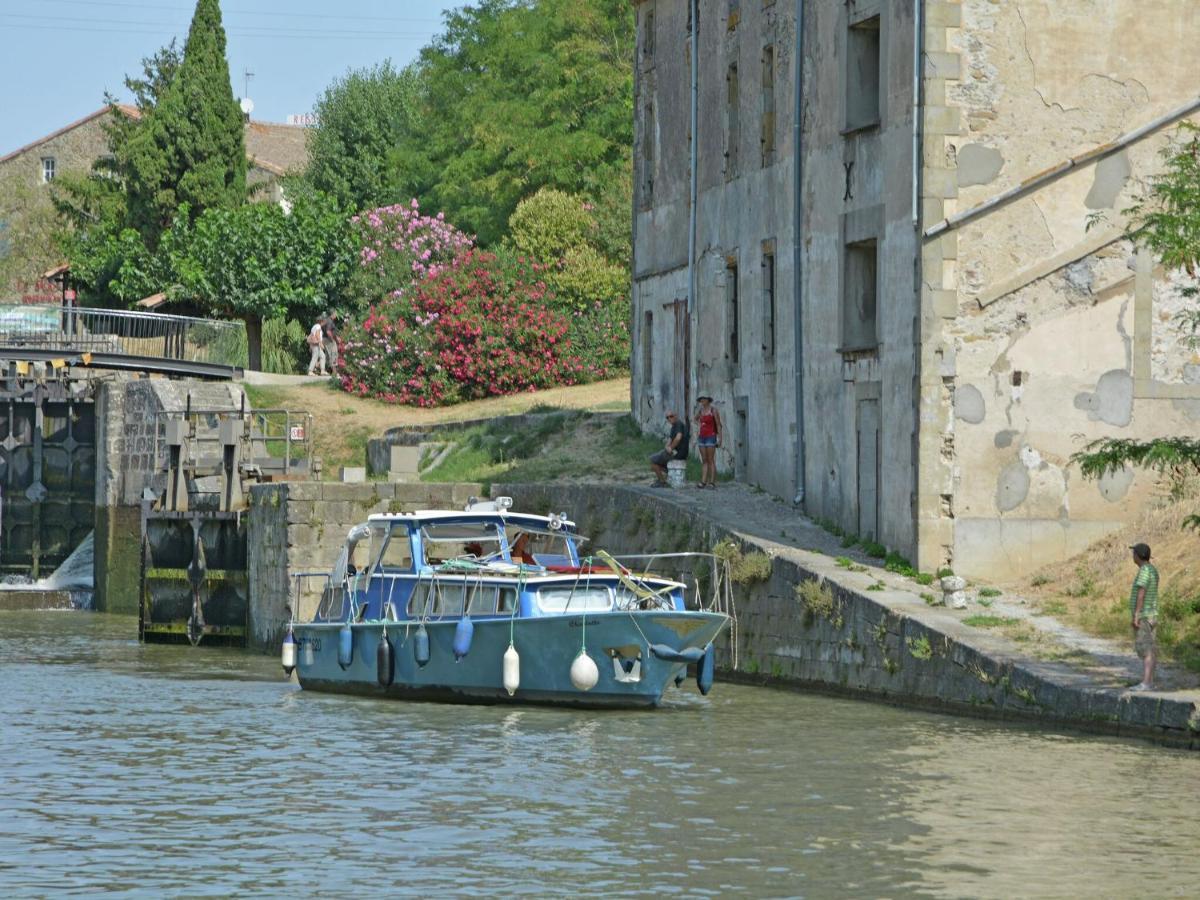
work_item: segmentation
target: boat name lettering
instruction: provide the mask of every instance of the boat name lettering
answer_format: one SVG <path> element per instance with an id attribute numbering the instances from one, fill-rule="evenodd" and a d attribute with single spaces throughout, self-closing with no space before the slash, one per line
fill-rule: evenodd
<path id="1" fill-rule="evenodd" d="M 569 623 L 569 627 L 574 628 L 580 628 L 584 624 L 582 619 L 578 621 L 572 621 Z M 601 621 L 597 618 L 587 620 L 586 624 L 589 626 L 598 626 Z"/>

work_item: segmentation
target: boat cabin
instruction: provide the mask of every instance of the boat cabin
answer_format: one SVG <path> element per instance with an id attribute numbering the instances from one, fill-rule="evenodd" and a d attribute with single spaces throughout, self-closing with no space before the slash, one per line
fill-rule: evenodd
<path id="1" fill-rule="evenodd" d="M 644 588 L 601 563 L 581 562 L 578 546 L 584 539 L 565 515 L 511 514 L 501 509 L 485 512 L 438 511 L 371 515 L 366 523 L 351 530 L 324 592 L 314 621 L 456 619 L 462 617 L 528 617 L 644 607 L 649 593 L 660 607 L 684 609 L 682 584 L 663 581 L 655 588 Z"/>

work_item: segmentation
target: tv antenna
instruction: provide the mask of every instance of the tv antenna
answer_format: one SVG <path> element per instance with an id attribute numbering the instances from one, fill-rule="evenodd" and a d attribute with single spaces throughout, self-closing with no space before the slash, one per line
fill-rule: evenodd
<path id="1" fill-rule="evenodd" d="M 243 74 L 244 78 L 244 88 L 243 97 L 249 97 L 249 92 L 248 88 L 249 80 L 255 76 L 255 73 L 245 67 Z"/>

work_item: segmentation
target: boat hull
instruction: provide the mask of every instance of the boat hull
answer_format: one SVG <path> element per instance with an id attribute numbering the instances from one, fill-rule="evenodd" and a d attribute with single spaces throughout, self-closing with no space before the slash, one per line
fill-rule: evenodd
<path id="1" fill-rule="evenodd" d="M 476 619 L 469 653 L 457 661 L 452 650 L 457 620 L 428 621 L 424 625 L 429 641 L 429 660 L 424 666 L 418 665 L 416 649 L 419 622 L 354 622 L 351 663 L 343 669 L 338 660 L 339 624 L 309 624 L 293 626 L 299 647 L 297 670 L 300 685 L 307 690 L 415 700 L 475 703 L 528 703 L 591 707 L 651 707 L 660 704 L 665 687 L 685 670 L 686 663 L 658 658 L 649 648 L 654 644 L 680 651 L 708 646 L 729 620 L 723 613 L 657 611 L 653 612 L 606 612 L 583 615 Z M 583 646 L 598 667 L 599 679 L 591 690 L 581 691 L 571 683 L 570 668 Z M 379 683 L 376 653 L 385 628 L 393 647 L 394 680 L 388 687 Z M 503 686 L 503 657 L 509 645 L 510 637 L 520 657 L 520 685 L 511 697 Z"/>

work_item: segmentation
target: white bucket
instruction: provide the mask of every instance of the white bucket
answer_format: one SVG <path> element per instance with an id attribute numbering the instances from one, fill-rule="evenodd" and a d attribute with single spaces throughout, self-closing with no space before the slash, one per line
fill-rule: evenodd
<path id="1" fill-rule="evenodd" d="M 667 478 L 668 484 L 672 487 L 679 487 L 683 486 L 685 482 L 686 466 L 686 461 L 682 460 L 672 460 L 667 463 Z"/>

